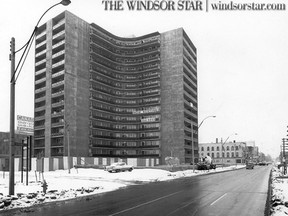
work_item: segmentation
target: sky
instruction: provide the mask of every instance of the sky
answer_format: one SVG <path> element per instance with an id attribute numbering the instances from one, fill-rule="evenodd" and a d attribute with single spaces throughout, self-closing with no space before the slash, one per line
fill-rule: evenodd
<path id="1" fill-rule="evenodd" d="M 200 143 L 216 142 L 216 138 L 231 141 L 254 141 L 261 152 L 275 157 L 279 155 L 282 139 L 287 137 L 288 111 L 288 69 L 288 30 L 287 26 L 288 18 L 288 4 L 283 0 L 273 0 L 261 1 L 269 4 L 284 3 L 287 9 L 283 11 L 268 10 L 264 11 L 247 10 L 219 11 L 212 10 L 212 4 L 220 2 L 216 0 L 202 1 L 203 10 L 180 10 L 177 6 L 179 0 L 174 0 L 174 10 L 129 10 L 125 0 L 123 0 L 123 10 L 105 10 L 105 1 L 93 0 L 72 0 L 72 4 L 65 6 L 59 5 L 50 10 L 41 20 L 40 25 L 54 17 L 64 10 L 68 10 L 89 23 L 95 23 L 117 36 L 124 37 L 133 35 L 140 36 L 157 31 L 161 33 L 177 28 L 183 28 L 197 48 L 198 78 L 198 111 L 199 123 L 208 116 L 216 115 L 216 118 L 207 118 L 199 129 L 199 139 Z M 55 0 L 43 1 L 32 0 L 20 1 L 2 0 L 0 11 L 0 25 L 1 29 L 0 40 L 0 102 L 0 131 L 9 131 L 10 99 L 10 72 L 9 49 L 11 37 L 15 37 L 16 45 L 16 50 L 22 47 L 28 40 L 37 22 L 43 13 L 51 6 L 59 2 Z M 16 83 L 16 106 L 15 115 L 21 115 L 33 117 L 34 109 L 34 44 Z M 233 3 L 258 3 L 262 0 L 234 0 Z M 19 61 L 20 53 L 16 53 L 16 62 Z M 187 1 L 188 5 L 192 5 L 192 1 Z M 231 1 L 222 0 L 223 4 Z M 114 0 L 113 2 L 121 2 L 121 0 Z"/>

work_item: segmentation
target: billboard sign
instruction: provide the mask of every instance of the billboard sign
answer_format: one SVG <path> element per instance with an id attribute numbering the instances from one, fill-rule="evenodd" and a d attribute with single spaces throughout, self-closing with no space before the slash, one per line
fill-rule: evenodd
<path id="1" fill-rule="evenodd" d="M 17 129 L 18 133 L 23 134 L 30 134 L 30 135 L 34 133 L 34 118 L 20 115 L 17 115 Z"/>

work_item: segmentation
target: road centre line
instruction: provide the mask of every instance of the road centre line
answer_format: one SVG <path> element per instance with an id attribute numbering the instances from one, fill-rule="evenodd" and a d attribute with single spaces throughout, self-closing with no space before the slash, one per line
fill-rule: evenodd
<path id="1" fill-rule="evenodd" d="M 211 206 L 215 204 L 215 203 L 227 195 L 227 193 L 224 194 L 217 199 L 213 202 L 209 205 Z"/>
<path id="2" fill-rule="evenodd" d="M 167 196 L 160 197 L 156 199 L 143 203 L 127 209 L 123 210 L 119 212 L 114 213 L 108 216 L 112 216 L 116 215 L 132 210 L 145 205 L 152 203 L 165 198 L 172 196 L 179 193 L 183 192 L 185 190 L 182 190 L 180 191 L 166 195 Z"/>

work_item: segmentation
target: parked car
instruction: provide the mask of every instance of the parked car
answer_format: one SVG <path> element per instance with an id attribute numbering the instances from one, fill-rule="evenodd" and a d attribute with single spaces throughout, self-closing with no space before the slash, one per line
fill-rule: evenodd
<path id="1" fill-rule="evenodd" d="M 133 166 L 129 165 L 128 165 L 124 162 L 117 162 L 110 165 L 111 166 L 107 166 L 106 165 L 105 170 L 111 173 L 114 172 L 122 172 L 127 171 L 131 172 L 134 168 Z"/>
<path id="2" fill-rule="evenodd" d="M 216 164 L 208 164 L 198 163 L 197 166 L 197 170 L 205 170 L 214 169 L 215 170 L 216 168 Z"/>

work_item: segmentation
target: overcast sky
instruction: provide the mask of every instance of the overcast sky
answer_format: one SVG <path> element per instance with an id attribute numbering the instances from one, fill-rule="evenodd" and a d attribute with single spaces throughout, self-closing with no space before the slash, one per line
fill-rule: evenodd
<path id="1" fill-rule="evenodd" d="M 225 140 L 229 137 L 229 141 L 254 141 L 261 151 L 276 157 L 279 153 L 282 140 L 287 135 L 288 115 L 288 16 L 288 3 L 285 11 L 212 11 L 211 4 L 219 1 L 209 0 L 208 13 L 203 1 L 204 10 L 196 11 L 180 11 L 176 9 L 171 11 L 129 11 L 124 0 L 124 11 L 106 11 L 101 0 L 72 0 L 71 4 L 66 7 L 60 5 L 50 10 L 43 18 L 40 25 L 57 15 L 64 10 L 68 10 L 89 23 L 95 23 L 117 36 L 143 35 L 157 31 L 161 33 L 182 26 L 197 48 L 198 56 L 198 83 L 199 123 L 207 116 L 216 115 L 216 118 L 209 118 L 204 122 L 199 131 L 200 142 L 215 142 L 216 138 Z M 39 18 L 49 7 L 59 2 L 55 0 L 44 1 L 34 0 L 2 0 L 0 11 L 0 25 L 1 29 L 0 40 L 0 102 L 0 131 L 9 131 L 10 87 L 10 73 L 9 48 L 11 36 L 16 38 L 16 51 L 27 42 Z M 16 115 L 34 116 L 34 44 L 16 84 Z M 270 0 L 261 2 L 272 3 L 286 3 L 284 0 Z M 233 1 L 240 4 L 243 0 Z M 223 4 L 231 0 L 222 0 Z M 178 1 L 174 0 L 176 6 Z"/>

